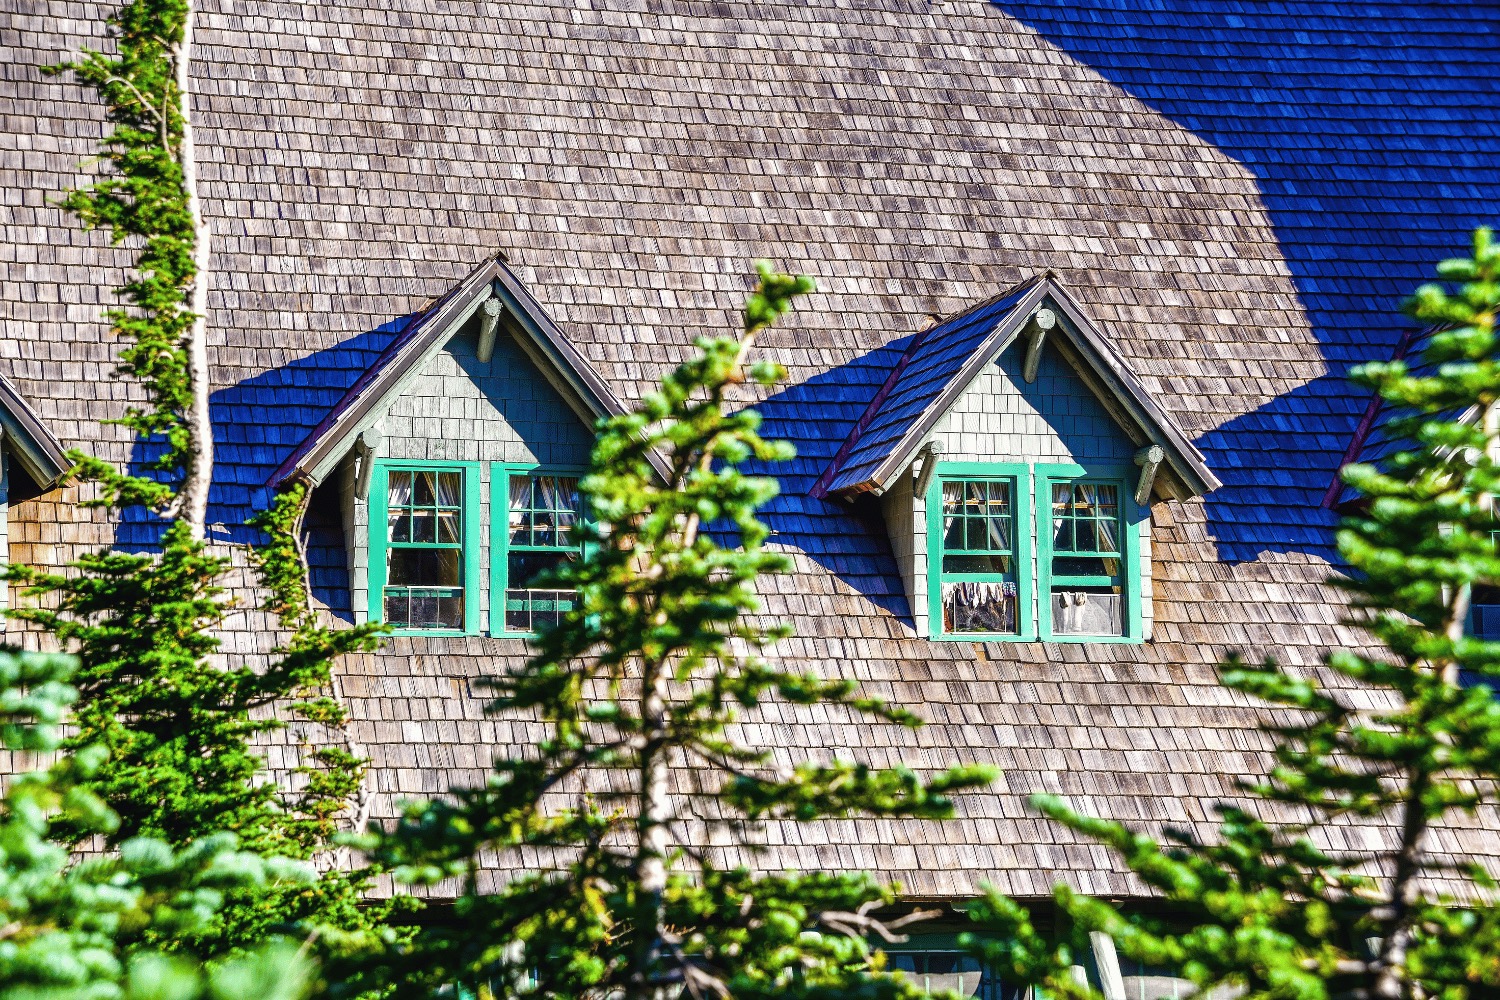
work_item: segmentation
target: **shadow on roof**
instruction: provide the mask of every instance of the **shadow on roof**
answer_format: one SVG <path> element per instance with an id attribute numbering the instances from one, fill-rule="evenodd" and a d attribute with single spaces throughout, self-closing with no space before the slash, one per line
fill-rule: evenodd
<path id="1" fill-rule="evenodd" d="M 258 541 L 257 534 L 244 526 L 245 520 L 269 503 L 268 477 L 281 461 L 297 446 L 412 317 L 403 316 L 324 350 L 310 354 L 214 392 L 209 399 L 215 440 L 215 473 L 210 492 L 209 535 L 213 540 L 243 544 Z M 116 526 L 115 547 L 122 551 L 140 551 L 156 545 L 164 523 L 144 508 L 126 510 Z M 155 443 L 137 441 L 131 452 L 130 467 L 139 474 L 159 447 Z"/>
<path id="2" fill-rule="evenodd" d="M 1318 479 L 1326 490 L 1367 399 L 1344 380 L 1351 364 L 1389 357 L 1403 326 L 1398 310 L 1401 299 L 1430 277 L 1438 260 L 1463 253 L 1474 226 L 1495 222 L 1500 196 L 1500 83 L 1490 57 L 1500 42 L 1500 6 L 1475 3 L 1369 3 L 1355 16 L 1345 0 L 1226 2 L 1222 0 L 1074 0 L 1068 4 L 990 0 L 1080 63 L 1219 149 L 1253 174 L 1329 373 L 1196 441 L 1227 484 L 1208 500 L 1209 527 L 1226 561 L 1253 559 L 1260 551 L 1328 549 L 1324 512 L 1307 511 L 1308 531 L 1265 532 L 1256 511 L 1318 502 L 1305 483 Z M 1288 456 L 1301 465 L 1288 472 Z"/>
<path id="3" fill-rule="evenodd" d="M 797 448 L 797 458 L 773 467 L 746 465 L 747 472 L 776 476 L 782 491 L 762 512 L 776 544 L 799 551 L 837 577 L 874 606 L 911 624 L 911 614 L 884 524 L 872 502 L 852 505 L 831 499 L 815 499 L 809 492 L 912 339 L 907 336 L 775 393 L 754 407 L 763 417 L 761 432 L 765 438 L 790 440 Z"/>

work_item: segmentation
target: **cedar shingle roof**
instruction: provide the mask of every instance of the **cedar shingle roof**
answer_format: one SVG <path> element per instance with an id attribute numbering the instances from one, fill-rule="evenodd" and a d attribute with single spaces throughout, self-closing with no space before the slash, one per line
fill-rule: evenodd
<path id="1" fill-rule="evenodd" d="M 1165 446 L 1173 468 L 1187 487 L 1178 499 L 1200 496 L 1222 485 L 1171 417 L 1163 412 L 1107 340 L 1082 313 L 1052 275 L 1044 273 L 915 335 L 811 491 L 813 497 L 883 490 L 900 469 L 907 468 L 925 436 L 977 374 L 1006 348 L 1039 307 L 1047 303 L 1062 312 L 1063 322 L 1051 339 L 1069 342 L 1072 353 L 1106 391 L 1113 390 L 1119 411 L 1131 418 L 1142 441 Z"/>
<path id="2" fill-rule="evenodd" d="M 1326 586 L 1334 515 L 1318 506 L 1367 400 L 1341 378 L 1348 363 L 1388 355 L 1399 334 L 1396 304 L 1500 204 L 1500 79 L 1491 72 L 1500 10 L 1489 4 L 1078 0 L 1072 3 L 626 0 L 604 6 L 536 0 L 487 5 L 435 0 L 205 0 L 196 85 L 206 202 L 215 237 L 210 323 L 220 464 L 214 498 L 223 536 L 264 498 L 265 483 L 416 314 L 497 250 L 619 398 L 632 401 L 701 336 L 734 329 L 754 256 L 817 276 L 822 290 L 758 343 L 789 368 L 790 382 L 759 403 L 768 431 L 798 444 L 768 518 L 795 571 L 765 583 L 766 612 L 796 627 L 780 655 L 919 708 L 932 724 L 911 734 L 771 705 L 746 730 L 787 760 L 841 750 L 879 764 L 991 759 L 1006 770 L 994 793 L 967 797 L 947 827 L 865 820 L 771 830 L 770 866 L 871 866 L 922 895 L 966 894 L 984 879 L 1018 895 L 1044 895 L 1057 877 L 1105 894 L 1131 890 L 1099 850 L 1026 812 L 1026 793 L 1062 790 L 1082 809 L 1131 822 L 1206 831 L 1215 799 L 1241 799 L 1233 780 L 1267 765 L 1256 709 L 1218 685 L 1213 666 L 1228 648 L 1313 666 L 1325 647 L 1358 644 Z M 915 640 L 886 532 L 868 507 L 817 500 L 809 492 L 916 332 L 1044 269 L 1056 272 L 1225 485 L 1203 500 L 1154 506 L 1154 640 L 1143 645 L 971 644 Z M 85 93 L 39 70 L 101 37 L 97 5 L 68 0 L 0 2 L 0 367 L 64 442 L 127 459 L 132 444 L 111 424 L 134 390 L 110 377 L 116 350 L 100 317 L 130 255 L 62 216 L 53 201 L 95 152 L 102 114 Z M 472 679 L 522 661 L 514 640 L 403 638 L 343 664 L 338 675 L 386 817 L 398 800 L 482 780 L 491 755 L 526 745 L 537 731 L 523 720 L 486 718 Z M 95 522 L 69 489 L 20 506 L 11 517 L 12 557 L 52 566 L 135 529 Z M 349 609 L 337 512 L 310 513 L 316 592 L 335 615 Z M 1486 812 L 1437 841 L 1446 854 L 1500 859 L 1500 820 Z M 247 612 L 227 652 L 255 663 L 266 623 Z M 296 763 L 295 732 L 271 759 Z"/>

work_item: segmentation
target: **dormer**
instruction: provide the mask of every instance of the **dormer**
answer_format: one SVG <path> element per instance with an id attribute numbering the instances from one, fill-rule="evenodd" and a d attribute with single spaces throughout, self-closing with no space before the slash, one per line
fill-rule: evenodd
<path id="1" fill-rule="evenodd" d="M 1187 500 L 1219 486 L 1202 455 L 1135 377 L 1102 330 L 1091 321 L 1053 275 L 1047 272 L 915 335 L 813 489 L 814 494 L 852 502 L 865 493 L 877 497 L 907 592 L 917 635 L 941 640 L 1139 642 L 1151 637 L 1151 504 L 1160 499 Z"/>
<path id="2" fill-rule="evenodd" d="M 16 504 L 38 496 L 60 485 L 71 465 L 60 442 L 9 380 L 0 375 L 0 565 L 10 561 L 10 510 Z M 8 587 L 0 587 L 0 606 L 8 606 Z"/>
<path id="3" fill-rule="evenodd" d="M 397 634 L 526 636 L 570 606 L 570 594 L 530 586 L 540 571 L 579 554 L 568 530 L 584 512 L 577 487 L 591 450 L 596 419 L 625 412 L 623 406 L 499 256 L 479 266 L 454 289 L 413 319 L 274 475 L 273 487 L 300 480 L 315 488 L 333 483 L 339 491 L 354 619 L 387 622 Z"/>

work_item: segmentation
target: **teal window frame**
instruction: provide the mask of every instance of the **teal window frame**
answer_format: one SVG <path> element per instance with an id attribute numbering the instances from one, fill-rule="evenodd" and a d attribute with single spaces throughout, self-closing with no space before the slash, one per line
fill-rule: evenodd
<path id="1" fill-rule="evenodd" d="M 951 641 L 1034 641 L 1037 635 L 1033 613 L 1032 559 L 1031 468 L 1023 464 L 956 462 L 940 462 L 936 467 L 925 496 L 927 527 L 927 568 L 929 631 L 933 638 Z M 943 573 L 943 483 L 954 481 L 1009 482 L 1012 492 L 1013 548 L 1017 593 L 1017 633 L 948 632 L 943 629 L 942 584 L 946 582 L 982 581 L 992 579 L 994 574 Z"/>
<path id="2" fill-rule="evenodd" d="M 1035 592 L 1039 623 L 1038 638 L 1048 642 L 1142 643 L 1140 540 L 1141 513 L 1133 498 L 1132 478 L 1128 469 L 1120 467 L 1087 467 L 1075 464 L 1038 464 L 1034 466 L 1037 558 L 1037 586 Z M 1122 635 L 1097 636 L 1053 633 L 1051 592 L 1054 583 L 1085 585 L 1113 582 L 1107 578 L 1055 577 L 1053 573 L 1052 486 L 1063 484 L 1080 484 L 1113 485 L 1118 491 L 1120 515 L 1119 533 L 1121 567 L 1120 580 L 1124 601 Z"/>
<path id="3" fill-rule="evenodd" d="M 510 629 L 506 627 L 506 597 L 509 555 L 512 549 L 509 527 L 509 480 L 512 475 L 538 476 L 543 475 L 582 478 L 588 470 L 576 467 L 518 463 L 494 462 L 490 466 L 490 597 L 489 632 L 492 636 L 504 638 L 534 638 L 537 632 Z M 518 551 L 557 551 L 558 547 L 518 547 Z M 586 515 L 580 509 L 580 518 Z"/>
<path id="4" fill-rule="evenodd" d="M 369 540 L 367 577 L 368 601 L 367 615 L 370 622 L 384 622 L 384 601 L 390 549 L 388 520 L 389 474 L 394 471 L 460 472 L 462 476 L 462 588 L 464 596 L 464 624 L 462 629 L 429 628 L 392 625 L 395 634 L 406 636 L 446 636 L 478 634 L 480 630 L 481 536 L 480 505 L 481 496 L 480 463 L 406 460 L 376 460 L 372 470 L 368 504 L 369 517 L 368 536 Z"/>

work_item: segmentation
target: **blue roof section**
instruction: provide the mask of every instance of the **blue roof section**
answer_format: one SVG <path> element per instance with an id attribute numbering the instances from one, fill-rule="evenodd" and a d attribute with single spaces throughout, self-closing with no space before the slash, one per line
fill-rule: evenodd
<path id="1" fill-rule="evenodd" d="M 819 492 L 836 492 L 864 482 L 896 447 L 910 428 L 918 422 L 994 331 L 1023 301 L 1043 277 L 1038 275 L 1000 295 L 914 336 L 844 443 L 829 468 L 828 482 L 819 481 Z"/>
<path id="2" fill-rule="evenodd" d="M 1207 502 L 1208 525 L 1223 560 L 1250 562 L 1266 552 L 1300 551 L 1337 561 L 1332 532 L 1337 520 L 1323 502 L 1369 402 L 1369 394 L 1346 380 L 1350 366 L 1389 356 L 1409 325 L 1400 314 L 1400 302 L 1433 274 L 1437 261 L 1463 253 L 1473 227 L 1500 222 L 1500 75 L 1493 70 L 1500 45 L 1500 7 L 1492 3 L 1366 2 L 1327 0 L 989 0 L 995 8 L 1037 32 L 1037 44 L 1055 48 L 1234 160 L 1253 178 L 1263 206 L 1327 367 L 1307 372 L 1309 382 L 1201 435 L 1196 441 L 1225 483 Z M 1226 205 L 1225 238 L 1232 238 L 1245 210 Z M 1101 131 L 1129 128 L 1101 122 Z"/>

